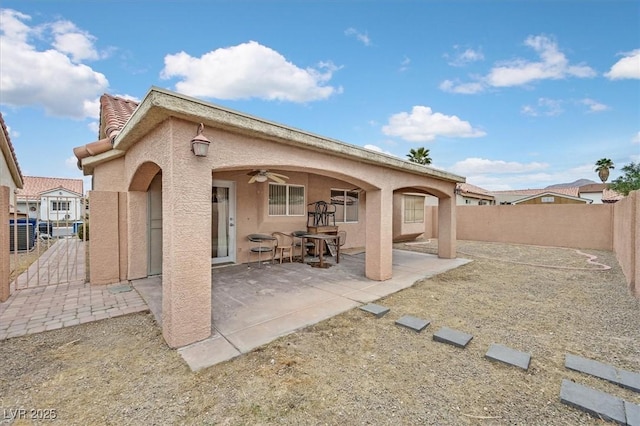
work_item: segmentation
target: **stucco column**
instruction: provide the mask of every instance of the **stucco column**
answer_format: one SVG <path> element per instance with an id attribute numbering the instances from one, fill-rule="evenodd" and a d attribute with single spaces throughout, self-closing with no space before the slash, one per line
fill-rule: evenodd
<path id="1" fill-rule="evenodd" d="M 173 164 L 162 172 L 163 240 L 163 263 L 162 267 L 163 279 L 162 324 L 164 337 L 170 347 L 180 347 L 209 337 L 211 333 L 211 196 L 212 174 L 211 167 L 205 158 L 197 158 L 190 152 L 186 143 L 184 148 L 179 145 L 174 153 L 176 157 Z"/>
<path id="2" fill-rule="evenodd" d="M 6 186 L 0 186 L 0 256 L 0 302 L 6 301 L 10 295 L 10 283 L 9 279 L 10 275 L 10 255 L 9 250 L 10 246 L 9 235 L 10 231 L 9 227 L 10 195 L 10 189 Z"/>
<path id="3" fill-rule="evenodd" d="M 119 206 L 119 192 L 97 191 L 89 191 L 90 204 L 89 236 L 90 258 L 90 284 L 105 284 L 120 282 Z"/>
<path id="4" fill-rule="evenodd" d="M 442 258 L 451 259 L 456 258 L 456 206 L 455 197 L 450 197 L 448 198 L 439 198 L 438 211 L 438 257 Z"/>
<path id="5" fill-rule="evenodd" d="M 386 280 L 392 278 L 392 263 L 393 201 L 393 194 L 391 190 L 377 190 L 375 191 L 367 191 L 366 196 L 366 238 L 365 247 L 366 253 L 365 274 L 367 278 L 380 281 Z"/>
<path id="6" fill-rule="evenodd" d="M 147 234 L 148 228 L 147 217 L 148 213 L 147 206 L 147 192 L 139 191 L 129 191 L 127 207 L 128 227 L 127 231 L 128 249 L 127 260 L 128 258 L 128 279 L 132 280 L 146 277 L 148 272 L 148 238 Z"/>

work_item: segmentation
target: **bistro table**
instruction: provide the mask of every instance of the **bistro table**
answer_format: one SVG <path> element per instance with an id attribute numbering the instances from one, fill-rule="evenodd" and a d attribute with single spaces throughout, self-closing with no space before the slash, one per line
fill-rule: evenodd
<path id="1" fill-rule="evenodd" d="M 322 268 L 326 268 L 324 261 L 324 253 L 327 242 L 331 240 L 335 242 L 336 252 L 336 263 L 339 263 L 340 249 L 339 239 L 339 235 L 323 234 L 317 234 L 307 233 L 302 236 L 304 246 L 304 240 L 313 240 L 319 244 L 319 262 L 318 267 Z"/>

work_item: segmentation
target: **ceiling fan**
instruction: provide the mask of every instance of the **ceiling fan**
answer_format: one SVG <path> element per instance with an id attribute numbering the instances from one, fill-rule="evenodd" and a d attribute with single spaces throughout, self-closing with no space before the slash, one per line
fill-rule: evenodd
<path id="1" fill-rule="evenodd" d="M 285 183 L 286 179 L 290 178 L 281 174 L 270 172 L 267 170 L 255 170 L 247 174 L 251 177 L 248 182 L 250 184 L 256 182 L 264 182 L 270 179 L 278 183 Z"/>

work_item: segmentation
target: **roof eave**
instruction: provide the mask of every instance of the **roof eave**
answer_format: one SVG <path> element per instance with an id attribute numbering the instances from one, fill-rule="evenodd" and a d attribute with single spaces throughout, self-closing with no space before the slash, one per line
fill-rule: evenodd
<path id="1" fill-rule="evenodd" d="M 254 136 L 276 142 L 325 153 L 366 163 L 382 166 L 415 174 L 424 175 L 451 182 L 462 183 L 466 181 L 464 177 L 403 160 L 392 156 L 368 150 L 363 148 L 296 129 L 210 104 L 200 100 L 158 88 L 152 87 L 114 140 L 114 150 L 121 153 L 115 157 L 108 157 L 111 159 L 119 157 L 145 135 L 163 121 L 170 117 L 176 117 L 203 124 L 209 127 L 226 130 L 236 133 Z M 82 160 L 83 167 L 98 163 Z M 107 158 L 100 154 L 101 159 Z"/>
<path id="2" fill-rule="evenodd" d="M 81 162 L 81 166 L 84 176 L 93 175 L 94 168 L 98 165 L 114 160 L 125 155 L 125 151 L 120 150 L 116 149 L 113 149 L 106 152 L 82 159 Z"/>

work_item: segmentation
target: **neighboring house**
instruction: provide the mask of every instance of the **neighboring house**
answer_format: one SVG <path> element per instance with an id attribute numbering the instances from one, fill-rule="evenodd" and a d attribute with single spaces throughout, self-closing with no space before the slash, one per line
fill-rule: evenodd
<path id="1" fill-rule="evenodd" d="M 548 205 L 559 204 L 591 204 L 592 200 L 559 193 L 557 192 L 547 191 L 541 193 L 522 198 L 511 202 L 511 204 L 518 205 L 533 205 L 544 204 Z"/>
<path id="2" fill-rule="evenodd" d="M 7 126 L 1 113 L 0 114 L 0 150 L 2 154 L 2 161 L 0 161 L 0 223 L 2 227 L 0 230 L 0 302 L 6 301 L 10 295 L 10 285 L 9 281 L 10 273 L 10 258 L 11 242 L 9 222 L 11 217 L 15 212 L 15 191 L 23 187 L 23 177 L 9 134 Z"/>
<path id="3" fill-rule="evenodd" d="M 577 189 L 580 197 L 592 200 L 593 204 L 614 203 L 618 201 L 623 198 L 623 195 L 616 192 L 610 189 L 608 184 L 598 183 L 594 184 L 590 184 L 581 186 Z"/>
<path id="4" fill-rule="evenodd" d="M 15 206 L 15 190 L 23 188 L 23 176 L 16 157 L 15 151 L 10 138 L 8 129 L 1 113 L 0 114 L 0 125 L 1 129 L 0 136 L 0 150 L 2 153 L 2 162 L 0 162 L 0 186 L 6 186 L 9 188 L 10 196 L 10 208 L 12 213 Z"/>
<path id="5" fill-rule="evenodd" d="M 84 174 L 93 176 L 91 199 L 90 279 L 92 284 L 138 279 L 162 273 L 163 335 L 170 346 L 182 346 L 208 337 L 211 332 L 211 264 L 248 262 L 253 244 L 248 238 L 249 234 L 307 230 L 307 204 L 319 201 L 331 202 L 336 208 L 336 224 L 348 234 L 345 247 L 365 247 L 364 273 L 369 279 L 382 281 L 391 278 L 394 229 L 404 232 L 396 223 L 420 216 L 419 208 L 410 202 L 404 206 L 402 194 L 431 194 L 439 199 L 438 215 L 439 257 L 455 258 L 455 185 L 465 181 L 462 177 L 227 109 L 155 87 L 138 103 L 104 94 L 100 99 L 101 107 L 99 140 L 73 149 Z M 418 230 L 425 225 L 417 222 Z"/>
<path id="6" fill-rule="evenodd" d="M 63 224 L 82 220 L 83 214 L 83 179 L 75 179 L 42 177 L 24 176 L 24 187 L 17 191 L 17 211 L 22 214 L 26 214 L 28 218 Z"/>
<path id="7" fill-rule="evenodd" d="M 482 188 L 466 183 L 459 183 L 456 187 L 456 201 L 457 205 L 495 205 L 495 197 L 488 191 Z"/>

